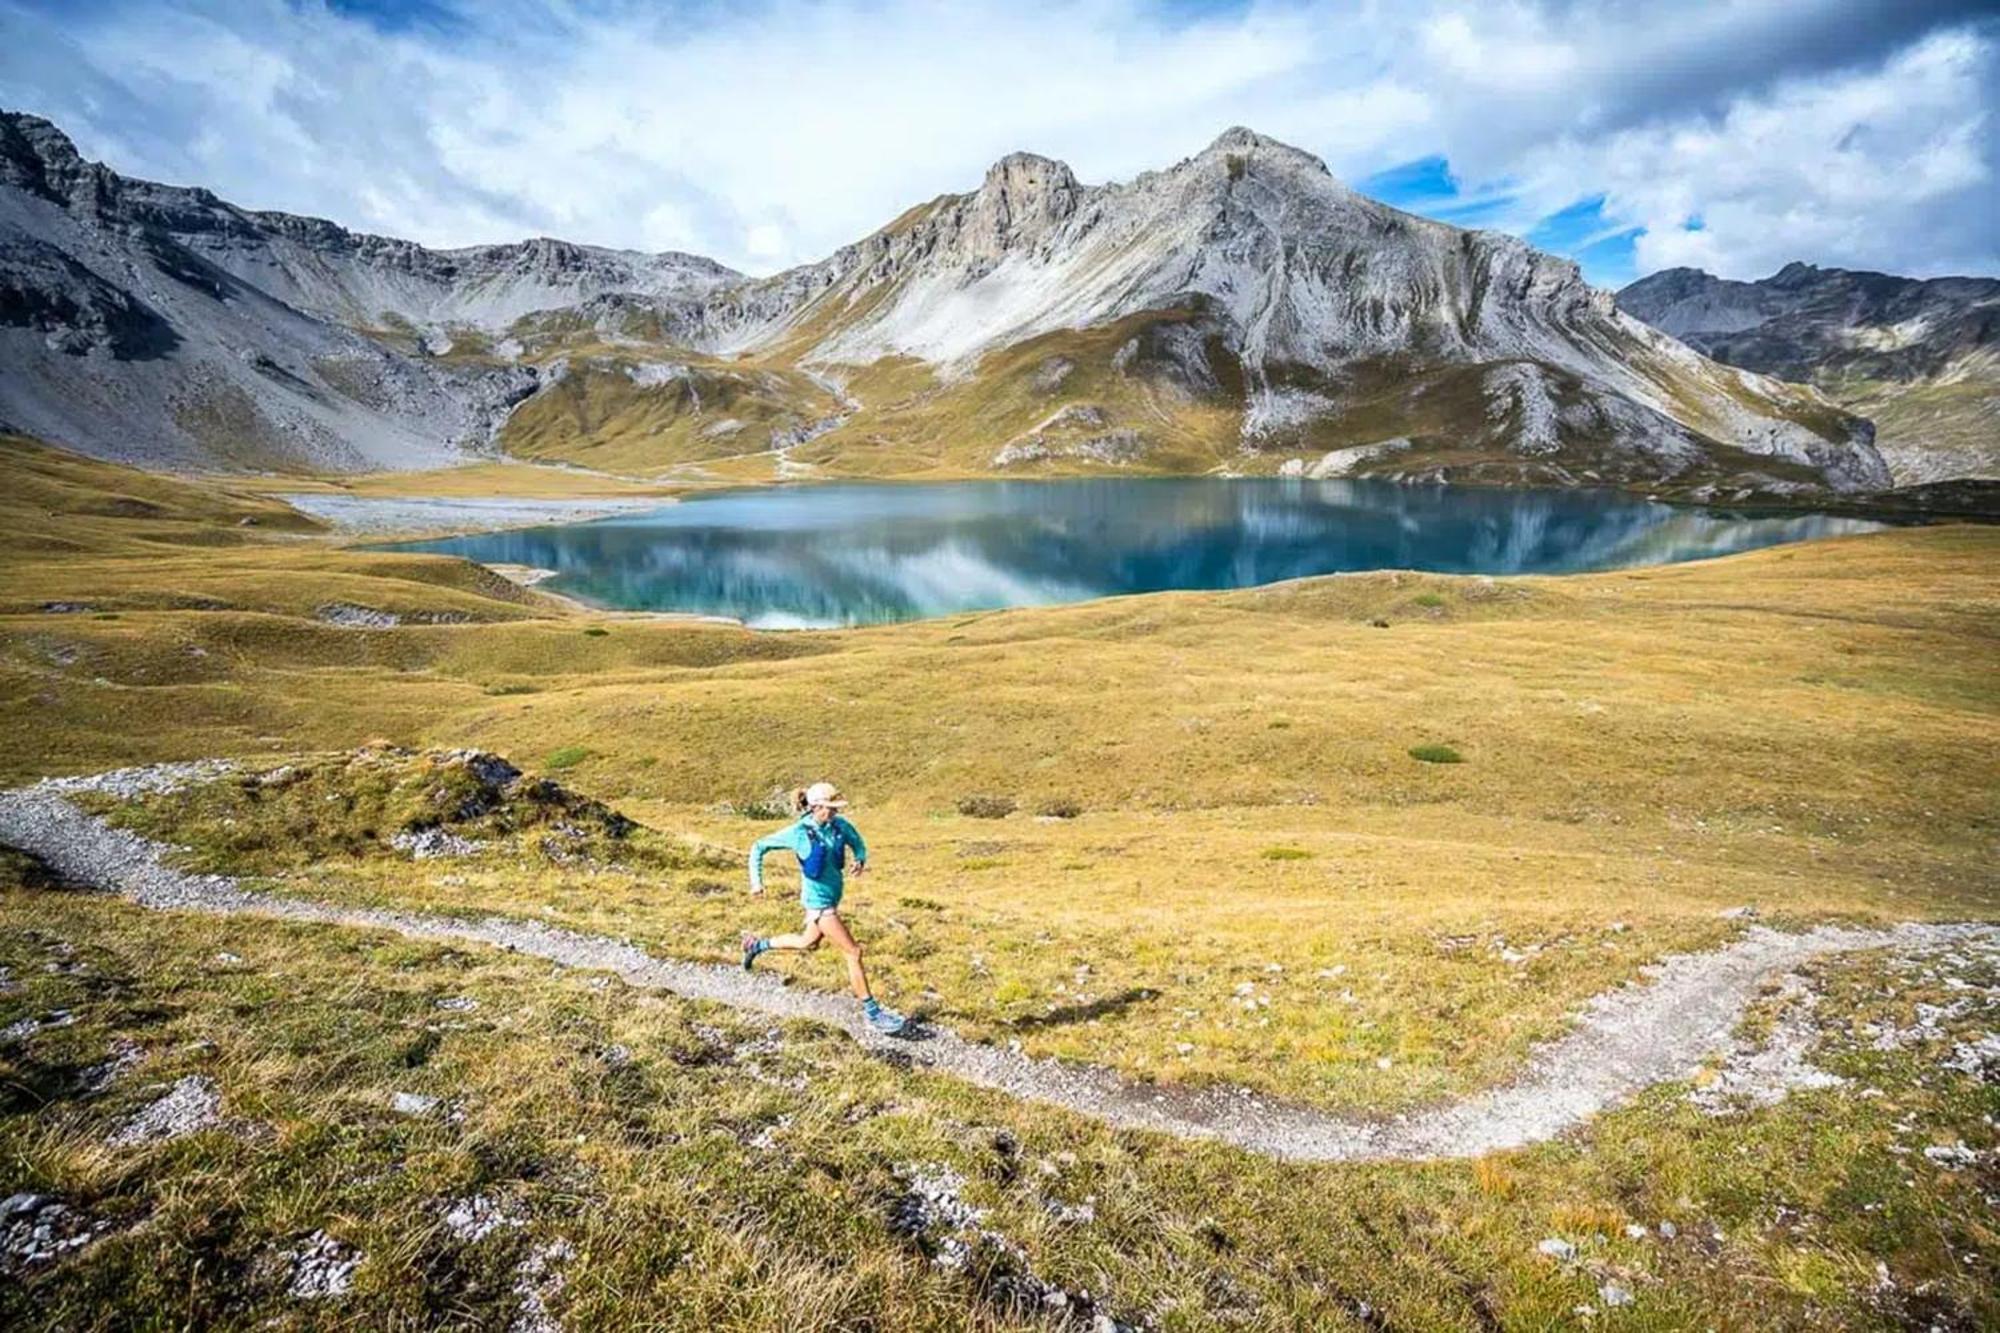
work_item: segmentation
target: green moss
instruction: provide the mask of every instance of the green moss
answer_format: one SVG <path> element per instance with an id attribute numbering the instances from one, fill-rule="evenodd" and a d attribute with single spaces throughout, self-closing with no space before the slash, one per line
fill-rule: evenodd
<path id="1" fill-rule="evenodd" d="M 1425 744 L 1412 747 L 1407 752 L 1411 758 L 1427 763 L 1438 764 L 1455 764 L 1464 762 L 1463 756 L 1451 746 L 1442 744 Z"/>

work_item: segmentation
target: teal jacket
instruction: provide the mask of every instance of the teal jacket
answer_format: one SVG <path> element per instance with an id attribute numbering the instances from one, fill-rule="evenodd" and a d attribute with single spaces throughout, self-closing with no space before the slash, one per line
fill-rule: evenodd
<path id="1" fill-rule="evenodd" d="M 860 833 L 843 817 L 836 815 L 823 827 L 814 824 L 809 812 L 786 827 L 756 841 L 749 854 L 749 874 L 753 892 L 763 890 L 762 860 L 769 851 L 791 850 L 801 863 L 801 904 L 809 910 L 838 907 L 844 889 L 843 854 L 850 848 L 858 865 L 867 863 L 867 850 Z M 827 848 L 822 867 L 816 876 L 806 874 L 805 867 L 818 842 Z"/>

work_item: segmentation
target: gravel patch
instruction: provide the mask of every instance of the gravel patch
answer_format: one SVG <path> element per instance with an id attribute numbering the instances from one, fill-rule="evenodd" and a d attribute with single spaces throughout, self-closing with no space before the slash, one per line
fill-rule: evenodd
<path id="1" fill-rule="evenodd" d="M 509 1325 L 509 1333 L 561 1333 L 561 1325 L 550 1308 L 550 1302 L 563 1290 L 566 1280 L 561 1267 L 574 1256 L 574 1249 L 567 1240 L 557 1239 L 534 1246 L 517 1270 L 513 1289 L 518 1301 L 517 1313 Z"/>
<path id="2" fill-rule="evenodd" d="M 574 967 L 615 973 L 627 983 L 782 1019 L 805 1019 L 840 1028 L 865 1047 L 1023 1099 L 1062 1106 L 1114 1126 L 1224 1142 L 1281 1159 L 1314 1161 L 1465 1158 L 1548 1140 L 1656 1083 L 1693 1077 L 1708 1054 L 1733 1047 L 1733 1028 L 1762 986 L 1815 958 L 1862 949 L 1913 951 L 2000 938 L 2000 927 L 1981 924 L 1909 924 L 1873 930 L 1826 926 L 1792 935 L 1753 925 L 1735 943 L 1707 953 L 1666 956 L 1638 981 L 1591 1000 L 1568 1035 L 1537 1050 L 1518 1081 L 1434 1110 L 1384 1121 L 1347 1120 L 1241 1089 L 1179 1089 L 1130 1084 L 1108 1069 L 1038 1059 L 929 1028 L 902 1042 L 872 1032 L 846 997 L 784 986 L 768 975 L 746 974 L 739 967 L 660 960 L 626 941 L 556 928 L 533 920 L 445 918 L 417 912 L 346 907 L 255 892 L 229 876 L 187 874 L 162 863 L 166 847 L 94 819 L 44 785 L 0 794 L 0 842 L 39 856 L 67 880 L 118 893 L 150 909 L 263 914 L 281 919 L 390 930 L 418 938 L 481 943 Z"/>
<path id="3" fill-rule="evenodd" d="M 657 509 L 673 501 L 668 497 L 575 499 L 443 498 L 385 498 L 320 494 L 286 494 L 277 498 L 347 534 L 379 534 L 485 530 L 574 522 L 617 514 Z"/>
<path id="4" fill-rule="evenodd" d="M 220 1123 L 220 1096 L 212 1080 L 198 1075 L 188 1075 L 177 1082 L 165 1095 L 131 1119 L 108 1140 L 111 1147 L 130 1147 L 180 1138 Z"/>
<path id="5" fill-rule="evenodd" d="M 315 618 L 326 623 L 345 628 L 372 629 L 392 628 L 401 624 L 401 618 L 396 614 L 351 603 L 335 602 L 321 605 L 314 610 Z"/>
<path id="6" fill-rule="evenodd" d="M 169 791 L 218 779 L 234 771 L 236 765 L 230 761 L 213 759 L 118 769 L 98 774 L 45 778 L 19 794 L 65 795 L 83 793 L 98 793 L 129 801 L 144 795 Z"/>
<path id="7" fill-rule="evenodd" d="M 464 1243 L 476 1243 L 498 1232 L 521 1226 L 526 1220 L 525 1214 L 511 1201 L 494 1199 L 485 1195 L 477 1195 L 448 1202 L 442 1209 L 441 1220 L 447 1231 L 457 1240 Z"/>
<path id="8" fill-rule="evenodd" d="M 939 1269 L 974 1278 L 987 1302 L 1009 1312 L 1054 1319 L 1059 1325 L 1120 1333 L 1136 1328 L 1107 1314 L 1088 1290 L 1070 1291 L 1035 1274 L 1022 1247 L 987 1224 L 988 1212 L 963 1199 L 965 1177 L 941 1164 L 906 1164 L 896 1168 L 905 1190 L 891 1201 L 888 1220 L 891 1231 L 913 1244 Z"/>
<path id="9" fill-rule="evenodd" d="M 364 1258 L 358 1251 L 339 1242 L 322 1231 L 315 1231 L 286 1256 L 290 1274 L 288 1292 L 296 1298 L 311 1300 L 334 1298 L 344 1295 L 351 1289 L 354 1275 Z"/>
<path id="10" fill-rule="evenodd" d="M 1818 998 L 1802 977 L 1791 973 L 1782 980 L 1780 994 L 1786 1004 L 1768 1037 L 1761 1043 L 1734 1041 L 1713 1080 L 1693 1089 L 1688 1099 L 1709 1114 L 1718 1116 L 1745 1109 L 1775 1105 L 1795 1089 L 1827 1088 L 1845 1085 L 1845 1079 L 1811 1065 L 1807 1057 L 1820 1035 L 1812 1017 Z"/>
<path id="11" fill-rule="evenodd" d="M 145 1059 L 144 1047 L 128 1039 L 120 1038 L 115 1041 L 106 1059 L 86 1069 L 81 1077 L 81 1089 L 87 1095 L 95 1095 L 107 1090 Z"/>
<path id="12" fill-rule="evenodd" d="M 449 832 L 441 828 L 433 827 L 417 832 L 400 832 L 390 837 L 391 846 L 415 860 L 464 857 L 476 855 L 482 850 L 481 843 Z"/>
<path id="13" fill-rule="evenodd" d="M 77 1021 L 69 1010 L 55 1010 L 41 1018 L 25 1017 L 0 1029 L 0 1044 L 11 1044 L 25 1042 L 42 1031 L 70 1026 Z"/>
<path id="14" fill-rule="evenodd" d="M 63 1202 L 38 1194 L 21 1192 L 0 1201 L 0 1276 L 17 1277 L 91 1244 L 114 1228 L 108 1222 L 94 1221 Z"/>

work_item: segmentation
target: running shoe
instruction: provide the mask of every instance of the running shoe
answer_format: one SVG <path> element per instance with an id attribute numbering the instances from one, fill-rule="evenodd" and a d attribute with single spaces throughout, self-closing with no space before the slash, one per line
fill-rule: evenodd
<path id="1" fill-rule="evenodd" d="M 864 1012 L 868 1022 L 875 1030 L 889 1036 L 894 1036 L 903 1033 L 907 1025 L 906 1018 L 871 999 L 864 1002 Z"/>

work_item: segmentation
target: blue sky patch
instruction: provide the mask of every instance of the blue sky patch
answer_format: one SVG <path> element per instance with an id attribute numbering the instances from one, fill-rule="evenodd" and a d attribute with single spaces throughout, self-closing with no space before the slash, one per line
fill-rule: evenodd
<path id="1" fill-rule="evenodd" d="M 1504 179 L 1468 192 L 1443 155 L 1430 155 L 1392 166 L 1361 180 L 1356 187 L 1361 193 L 1407 211 L 1465 228 L 1500 226 L 1517 210 L 1519 196 Z M 1616 224 L 1604 214 L 1604 196 L 1595 194 L 1539 219 L 1522 235 L 1536 247 L 1577 260 L 1589 281 L 1600 286 L 1622 286 L 1635 278 L 1634 242 L 1644 228 Z M 1699 218 L 1690 218 L 1691 229 L 1699 227 Z"/>

